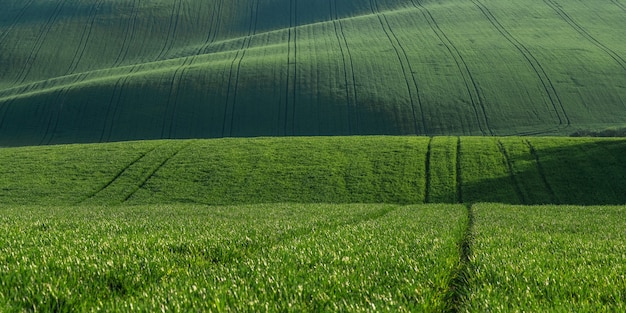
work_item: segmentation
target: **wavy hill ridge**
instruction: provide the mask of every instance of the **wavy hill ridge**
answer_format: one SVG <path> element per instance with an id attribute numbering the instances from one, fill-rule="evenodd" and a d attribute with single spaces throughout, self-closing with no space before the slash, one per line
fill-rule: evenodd
<path id="1" fill-rule="evenodd" d="M 358 1 L 314 0 L 303 2 L 284 0 L 174 0 L 53 1 L 8 1 L 0 17 L 0 145 L 23 145 L 170 138 L 200 138 L 254 136 L 406 134 L 429 135 L 494 135 L 569 134 L 581 129 L 593 129 L 624 125 L 623 113 L 626 108 L 626 47 L 620 31 L 626 28 L 624 5 L 618 1 L 570 1 L 438 0 L 378 0 Z"/>

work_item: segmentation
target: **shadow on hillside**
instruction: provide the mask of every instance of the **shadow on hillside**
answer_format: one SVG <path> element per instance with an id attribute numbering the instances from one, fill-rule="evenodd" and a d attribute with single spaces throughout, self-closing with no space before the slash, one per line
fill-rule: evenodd
<path id="1" fill-rule="evenodd" d="M 509 155 L 510 167 L 514 174 L 494 179 L 477 180 L 478 182 L 462 185 L 462 201 L 466 203 L 487 202 L 518 204 L 561 204 L 584 205 L 617 205 L 626 204 L 626 139 L 614 140 L 594 140 L 587 138 L 560 141 L 564 144 L 557 146 L 549 143 L 549 138 L 521 138 L 528 141 L 534 149 L 528 153 L 515 156 Z"/>

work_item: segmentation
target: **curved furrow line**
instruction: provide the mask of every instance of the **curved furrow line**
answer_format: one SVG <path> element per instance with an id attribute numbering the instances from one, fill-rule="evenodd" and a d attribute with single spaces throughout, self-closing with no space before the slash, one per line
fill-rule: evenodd
<path id="1" fill-rule="evenodd" d="M 617 0 L 610 0 L 611 2 L 621 9 L 621 10 L 626 11 L 626 6 L 621 3 Z"/>
<path id="2" fill-rule="evenodd" d="M 4 45 L 4 41 L 9 34 L 15 27 L 28 9 L 33 4 L 35 0 L 29 0 L 24 6 L 18 13 L 15 17 L 11 23 L 9 27 L 7 27 L 6 31 L 1 34 L 0 37 L 0 46 Z"/>
<path id="3" fill-rule="evenodd" d="M 297 90 L 296 86 L 297 78 L 297 22 L 297 0 L 290 0 L 290 23 L 288 39 L 288 49 L 287 72 L 286 104 L 287 109 L 285 112 L 286 116 L 285 123 L 285 135 L 287 135 L 288 121 L 287 117 L 290 115 L 291 119 L 291 135 L 294 135 L 295 131 L 296 101 L 296 94 Z M 291 104 L 291 113 L 287 115 L 290 104 Z"/>
<path id="4" fill-rule="evenodd" d="M 516 193 L 517 193 L 518 197 L 522 204 L 526 204 L 526 200 L 519 182 L 517 179 L 512 161 L 508 153 L 501 140 L 497 140 L 499 150 L 500 150 L 507 165 L 508 171 Z"/>
<path id="5" fill-rule="evenodd" d="M 569 127 L 571 123 L 568 115 L 565 110 L 559 95 L 554 85 L 542 66 L 533 54 L 504 27 L 495 17 L 487 7 L 478 0 L 471 0 L 500 34 L 521 53 L 524 58 L 529 64 L 539 79 L 545 91 L 558 118 L 559 122 L 559 127 Z"/>
<path id="6" fill-rule="evenodd" d="M 355 108 L 355 112 L 354 116 L 355 122 L 356 133 L 360 133 L 360 121 L 358 112 L 357 108 L 358 104 L 358 93 L 356 80 L 356 76 L 354 68 L 354 64 L 351 50 L 348 44 L 346 35 L 345 34 L 342 21 L 338 18 L 337 22 L 339 26 L 340 34 L 345 46 L 348 57 L 349 64 L 351 74 L 353 91 L 353 104 Z M 335 0 L 335 8 L 338 1 Z M 334 12 L 337 12 L 336 8 Z"/>
<path id="7" fill-rule="evenodd" d="M 59 100 L 69 91 L 70 87 L 65 87 L 58 91 L 54 101 L 48 105 L 54 107 L 49 110 L 50 112 L 47 123 L 46 128 L 41 140 L 40 139 L 39 145 L 47 145 L 51 143 L 58 125 L 58 122 L 60 118 L 60 113 L 63 107 L 63 102 Z M 55 109 L 56 106 L 61 106 Z"/>
<path id="8" fill-rule="evenodd" d="M 432 145 L 433 137 L 430 137 L 429 140 L 427 148 L 426 158 L 425 163 L 425 180 L 424 199 L 424 203 L 430 203 L 431 183 L 431 174 L 432 176 L 431 169 L 432 147 Z"/>
<path id="9" fill-rule="evenodd" d="M 418 87 L 414 76 L 413 71 L 407 56 L 406 52 L 400 43 L 397 36 L 393 32 L 389 23 L 385 15 L 380 10 L 378 6 L 377 0 L 370 0 L 370 6 L 373 15 L 376 15 L 380 24 L 395 52 L 403 73 L 409 96 L 411 107 L 415 133 L 419 136 L 420 130 L 417 124 L 417 116 L 415 108 L 416 103 L 415 98 L 417 97 L 417 101 L 421 111 L 422 111 L 422 134 L 425 134 L 425 120 Z M 413 91 L 411 87 L 409 75 L 408 70 L 413 81 L 417 96 L 413 95 Z M 396 42 L 392 39 L 392 35 Z M 404 61 L 402 57 L 402 56 L 404 56 Z"/>
<path id="10" fill-rule="evenodd" d="M 544 0 L 544 2 L 551 8 L 567 23 L 577 32 L 590 42 L 602 50 L 606 53 L 626 71 L 626 60 L 614 51 L 602 43 L 594 37 L 583 27 L 579 24 L 568 14 L 563 10 L 560 4 L 555 1 L 551 0 Z"/>
<path id="11" fill-rule="evenodd" d="M 72 74 L 76 69 L 82 59 L 88 43 L 90 39 L 92 31 L 94 25 L 98 10 L 100 6 L 104 0 L 98 0 L 92 7 L 89 14 L 89 18 L 88 27 L 84 28 L 81 37 L 80 42 L 69 67 L 65 74 L 66 75 Z"/>
<path id="12" fill-rule="evenodd" d="M 463 56 L 446 34 L 439 26 L 435 19 L 427 8 L 423 6 L 420 0 L 412 0 L 413 5 L 420 10 L 430 27 L 443 45 L 444 45 L 454 60 L 461 75 L 468 94 L 470 98 L 477 122 L 478 127 L 483 135 L 487 135 L 482 125 L 484 122 L 486 128 L 490 135 L 495 135 L 489 125 L 489 121 L 487 117 L 484 101 L 479 88 Z M 485 121 L 481 121 L 480 115 Z M 480 107 L 481 115 L 478 107 Z"/>
<path id="13" fill-rule="evenodd" d="M 164 46 L 163 47 L 155 59 L 159 60 L 168 52 L 170 51 L 174 41 L 175 41 L 174 35 L 178 26 L 180 16 L 180 12 L 182 5 L 182 0 L 174 1 L 167 34 L 165 40 Z"/>
<path id="14" fill-rule="evenodd" d="M 142 0 L 134 0 L 130 15 L 129 21 L 126 27 L 123 40 L 122 45 L 118 54 L 113 64 L 113 67 L 118 67 L 126 58 L 135 34 L 135 26 L 138 16 L 138 10 L 139 12 L 138 6 Z"/>
<path id="15" fill-rule="evenodd" d="M 351 107 L 353 104 L 351 101 L 351 96 L 349 88 L 348 73 L 346 57 L 346 52 L 344 52 L 343 42 L 339 33 L 338 26 L 336 6 L 336 0 L 329 0 L 330 17 L 333 23 L 334 31 L 338 44 L 341 56 L 342 66 L 343 64 L 344 80 L 347 106 L 348 124 L 348 134 L 353 135 L 350 115 L 354 114 Z M 345 36 L 343 39 L 345 40 Z"/>
<path id="16" fill-rule="evenodd" d="M 237 98 L 239 86 L 239 82 L 241 66 L 246 53 L 250 47 L 253 36 L 256 34 L 258 21 L 259 0 L 255 0 L 252 5 L 252 9 L 250 26 L 248 34 L 248 40 L 246 46 L 243 50 L 242 54 L 238 61 L 236 75 L 234 90 L 230 116 L 229 136 L 232 136 L 233 130 L 234 121 L 235 113 L 234 115 L 235 107 L 237 102 Z"/>
<path id="17" fill-rule="evenodd" d="M 545 188 L 548 192 L 550 196 L 550 201 L 554 204 L 558 204 L 558 200 L 554 191 L 550 185 L 548 181 L 542 164 L 539 156 L 535 148 L 529 140 L 524 140 L 529 149 L 532 156 L 535 160 L 536 167 L 539 174 L 541 178 Z"/>
<path id="18" fill-rule="evenodd" d="M 233 125 L 234 121 L 234 109 L 239 82 L 239 78 L 241 66 L 244 57 L 251 44 L 252 35 L 256 30 L 258 6 L 258 0 L 256 0 L 251 3 L 248 33 L 244 39 L 240 48 L 235 55 L 230 65 L 229 75 L 227 88 L 222 127 L 222 137 L 232 136 Z"/>
<path id="19" fill-rule="evenodd" d="M 124 198 L 122 202 L 123 203 L 127 202 L 136 192 L 145 187 L 148 181 L 162 168 L 171 160 L 177 156 L 183 150 L 191 145 L 191 142 L 185 144 L 180 148 L 178 149 L 172 154 L 163 159 L 161 163 L 148 174 L 138 185 L 136 189 L 135 189 Z"/>
<path id="20" fill-rule="evenodd" d="M 103 127 L 100 139 L 100 142 L 109 142 L 111 137 L 115 122 L 116 117 L 118 113 L 119 105 L 121 101 L 123 88 L 126 83 L 131 75 L 136 72 L 139 67 L 140 66 L 136 65 L 131 67 L 129 72 L 117 80 L 111 93 L 111 95 L 105 116 L 105 124 Z"/>
<path id="21" fill-rule="evenodd" d="M 50 135 L 48 140 L 44 143 L 48 145 L 51 144 L 54 136 L 57 131 L 57 129 L 63 108 L 64 102 L 66 100 L 61 100 L 63 96 L 65 96 L 71 88 L 71 83 L 69 86 L 61 90 L 61 92 L 54 104 L 57 105 L 60 103 L 60 107 L 57 111 L 54 119 L 54 123 L 51 128 L 46 129 L 46 136 L 49 132 Z M 75 78 L 74 83 L 75 83 L 83 79 L 88 74 L 84 74 L 79 75 Z"/>
<path id="22" fill-rule="evenodd" d="M 456 156 L 455 160 L 456 164 L 455 168 L 456 172 L 455 174 L 456 180 L 456 189 L 457 203 L 463 203 L 463 197 L 462 188 L 463 184 L 462 179 L 462 153 L 461 148 L 462 146 L 461 141 L 461 137 L 457 137 L 456 152 L 455 154 Z"/>
<path id="23" fill-rule="evenodd" d="M 185 73 L 189 68 L 189 66 L 193 64 L 204 48 L 210 45 L 215 39 L 217 35 L 216 29 L 218 28 L 219 24 L 223 1 L 215 1 L 213 4 L 213 9 L 211 12 L 211 27 L 207 33 L 207 36 L 204 43 L 200 46 L 195 54 L 185 58 L 182 64 L 176 69 L 172 79 L 169 94 L 168 101 L 164 115 L 164 119 L 162 127 L 161 136 L 163 138 L 174 138 L 172 133 L 174 128 L 178 97 L 178 94 L 181 89 L 181 87 Z M 212 25 L 215 21 L 216 11 L 218 15 L 216 25 Z M 166 122 L 169 116 L 169 126 L 166 126 Z M 165 137 L 166 130 L 167 128 L 167 137 Z M 177 79 L 177 75 L 180 70 L 180 73 Z"/>
<path id="24" fill-rule="evenodd" d="M 166 143 L 162 143 L 143 153 L 133 160 L 123 168 L 110 180 L 97 190 L 78 203 L 79 204 L 83 203 L 92 199 L 96 197 L 100 193 L 112 185 L 127 171 L 134 165 L 138 163 L 149 154 L 165 144 Z"/>
<path id="25" fill-rule="evenodd" d="M 180 87 L 185 67 L 187 66 L 187 62 L 193 60 L 193 57 L 186 57 L 181 65 L 174 71 L 170 84 L 167 101 L 164 112 L 162 125 L 161 132 L 161 138 L 171 138 L 171 134 L 172 126 L 174 118 L 174 113 L 169 111 L 175 110 L 176 105 L 177 101 L 178 91 Z M 166 130 L 168 130 L 167 137 L 166 136 Z"/>
<path id="26" fill-rule="evenodd" d="M 49 32 L 59 16 L 67 0 L 62 1 L 58 2 L 53 12 L 45 23 L 36 39 L 35 44 L 28 57 L 25 63 L 17 77 L 13 85 L 18 85 L 24 83 L 24 82 L 30 73 L 33 67 L 33 63 L 37 57 Z"/>

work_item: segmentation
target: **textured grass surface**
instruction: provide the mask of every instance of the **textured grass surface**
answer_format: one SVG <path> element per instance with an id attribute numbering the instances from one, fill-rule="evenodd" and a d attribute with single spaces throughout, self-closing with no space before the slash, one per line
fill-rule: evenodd
<path id="1" fill-rule="evenodd" d="M 497 204 L 481 205 L 473 206 L 474 218 L 471 260 L 464 307 L 459 311 L 470 312 L 484 311 L 501 312 L 521 311 L 526 312 L 598 312 L 603 311 L 614 312 L 623 311 L 626 306 L 626 285 L 624 277 L 626 258 L 624 207 L 523 206 L 510 206 Z"/>
<path id="2" fill-rule="evenodd" d="M 621 31 L 626 28 L 624 5 L 618 0 L 567 1 L 445 0 L 373 0 L 363 1 L 309 0 L 304 3 L 291 0 L 161 0 L 157 1 L 13 0 L 3 2 L 0 24 L 0 145 L 26 145 L 144 139 L 254 136 L 382 134 L 477 135 L 568 134 L 581 130 L 624 126 L 622 113 L 626 107 L 626 48 Z"/>
<path id="3" fill-rule="evenodd" d="M 153 204 L 176 203 L 233 204 L 289 202 L 294 203 L 459 203 L 496 202 L 514 204 L 626 204 L 626 143 L 623 139 L 486 137 L 389 137 L 314 137 L 146 141 L 118 143 L 10 148 L 0 148 L 0 201 L 5 204 L 75 205 L 80 204 Z"/>
<path id="4" fill-rule="evenodd" d="M 458 206 L 330 205 L 268 205 L 224 207 L 176 206 L 75 207 L 0 207 L 0 265 L 0 307 L 5 312 L 26 310 L 39 311 L 191 311 L 269 311 L 273 312 L 334 311 L 366 312 L 379 311 L 411 312 L 416 311 L 440 312 L 448 308 L 447 297 L 451 276 L 459 258 L 458 242 L 467 223 L 465 208 Z"/>

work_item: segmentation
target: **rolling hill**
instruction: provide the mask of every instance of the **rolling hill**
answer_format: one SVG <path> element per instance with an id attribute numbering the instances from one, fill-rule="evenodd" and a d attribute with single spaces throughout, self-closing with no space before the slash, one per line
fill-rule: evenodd
<path id="1" fill-rule="evenodd" d="M 383 135 L 564 135 L 580 130 L 623 126 L 626 106 L 626 42 L 622 39 L 626 23 L 626 5 L 620 0 L 546 0 L 542 1 L 470 0 L 374 0 L 352 1 L 326 0 L 55 0 L 4 1 L 0 16 L 0 146 L 179 138 L 246 137 L 250 136 Z"/>
<path id="2" fill-rule="evenodd" d="M 0 149 L 0 203 L 7 205 L 87 206 L 114 205 L 144 205 L 173 204 L 232 205 L 270 203 L 382 203 L 392 204 L 457 203 L 473 204 L 483 202 L 518 204 L 620 205 L 626 204 L 626 141 L 618 139 L 535 137 L 488 137 L 353 136 L 349 137 L 232 138 L 201 140 L 168 140 L 5 148 Z"/>

